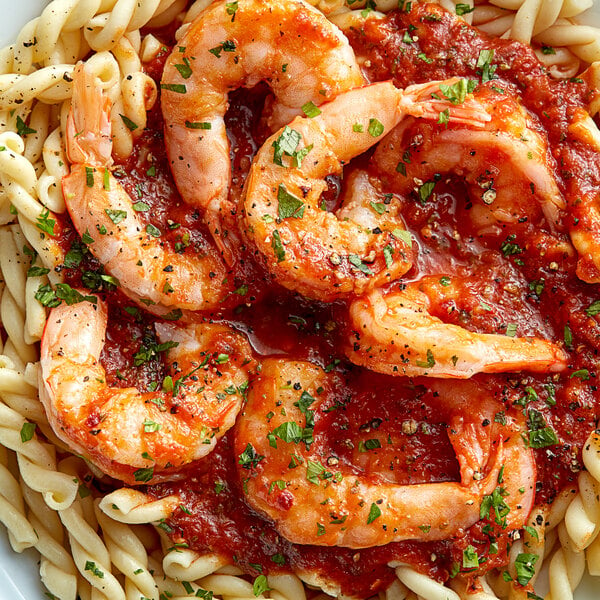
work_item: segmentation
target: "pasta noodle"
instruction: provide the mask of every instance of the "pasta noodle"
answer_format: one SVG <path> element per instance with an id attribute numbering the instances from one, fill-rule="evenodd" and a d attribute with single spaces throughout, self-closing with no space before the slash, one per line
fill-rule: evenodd
<path id="1" fill-rule="evenodd" d="M 62 246 L 44 227 L 59 220 L 66 210 L 61 185 L 70 168 L 65 146 L 75 64 L 83 59 L 111 102 L 110 120 L 114 155 L 121 163 L 129 159 L 149 123 L 149 112 L 158 100 L 157 85 L 143 68 L 163 52 L 159 30 L 191 22 L 211 2 L 199 0 L 190 6 L 186 0 L 52 0 L 38 17 L 24 26 L 14 44 L 0 51 L 0 316 L 3 332 L 0 342 L 0 517 L 15 553 L 34 547 L 40 554 L 40 577 L 50 597 L 65 600 L 153 600 L 218 597 L 224 600 L 267 598 L 274 600 L 322 600 L 333 595 L 344 600 L 340 586 L 311 571 L 268 575 L 266 587 L 258 589 L 242 570 L 217 553 L 204 553 L 174 543 L 164 531 L 165 521 L 182 505 L 178 494 L 158 498 L 130 487 L 105 488 L 92 484 L 99 471 L 81 458 L 73 456 L 51 427 L 38 397 L 39 357 L 38 343 L 43 336 L 48 311 L 38 300 L 39 289 L 64 283 Z M 513 540 L 508 571 L 511 579 L 517 579 L 516 558 L 530 552 L 540 558 L 532 568 L 531 585 L 545 568 L 549 572 L 550 600 L 569 600 L 585 572 L 600 576 L 600 431 L 591 434 L 581 453 L 585 467 L 577 479 L 577 487 L 564 489 L 551 505 L 534 506 L 521 539 Z M 591 0 L 493 0 L 489 2 L 440 0 L 441 5 L 489 34 L 531 44 L 552 77 L 570 79 L 600 58 L 600 30 L 577 22 L 576 17 L 591 6 Z M 393 562 L 396 579 L 378 595 L 379 600 L 489 600 L 525 598 L 525 592 L 494 571 L 468 585 L 461 579 L 453 581 L 450 587 L 404 563 Z M 312 4 L 346 32 L 362 27 L 367 19 L 381 19 L 400 4 L 395 0 L 350 3 L 343 0 L 310 0 Z M 600 151 L 600 134 L 593 118 L 600 109 L 599 98 L 594 98 L 587 113 L 569 128 L 574 138 Z M 594 64 L 587 73 L 598 89 L 598 66 Z"/>

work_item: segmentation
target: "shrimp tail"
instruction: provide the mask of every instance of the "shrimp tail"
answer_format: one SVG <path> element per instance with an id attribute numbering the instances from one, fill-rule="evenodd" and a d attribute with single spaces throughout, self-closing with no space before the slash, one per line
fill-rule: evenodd
<path id="1" fill-rule="evenodd" d="M 110 114 L 111 103 L 109 98 L 103 96 L 101 88 L 98 84 L 95 77 L 82 62 L 76 68 L 73 79 L 73 86 L 72 107 L 67 120 L 66 137 L 66 146 L 68 159 L 72 163 L 85 163 L 93 165 L 109 165 L 112 161 L 112 148 Z"/>
<path id="2" fill-rule="evenodd" d="M 237 261 L 236 255 L 241 243 L 239 238 L 234 228 L 227 225 L 225 211 L 229 211 L 232 219 L 236 212 L 235 206 L 230 201 L 224 201 L 219 197 L 215 197 L 209 204 L 206 210 L 205 219 L 214 242 L 224 261 L 229 267 L 233 267 Z"/>
<path id="3" fill-rule="evenodd" d="M 401 107 L 407 114 L 417 117 L 466 125 L 476 128 L 482 128 L 492 119 L 483 104 L 474 99 L 472 94 L 468 90 L 468 80 L 456 77 L 443 81 L 435 81 L 422 84 L 418 84 L 407 87 L 400 101 Z"/>

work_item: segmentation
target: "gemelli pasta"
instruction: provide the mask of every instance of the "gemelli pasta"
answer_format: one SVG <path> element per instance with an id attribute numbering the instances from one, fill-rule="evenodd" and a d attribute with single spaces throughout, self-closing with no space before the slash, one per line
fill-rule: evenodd
<path id="1" fill-rule="evenodd" d="M 13 551 L 39 551 L 39 573 L 49 598 L 130 600 L 195 598 L 300 600 L 359 599 L 491 600 L 536 598 L 537 583 L 546 578 L 551 600 L 571 599 L 585 572 L 600 575 L 600 442 L 596 380 L 598 340 L 600 135 L 595 120 L 600 104 L 600 31 L 577 18 L 592 4 L 586 0 L 514 0 L 453 2 L 214 0 L 54 0 L 0 54 L 0 516 Z"/>

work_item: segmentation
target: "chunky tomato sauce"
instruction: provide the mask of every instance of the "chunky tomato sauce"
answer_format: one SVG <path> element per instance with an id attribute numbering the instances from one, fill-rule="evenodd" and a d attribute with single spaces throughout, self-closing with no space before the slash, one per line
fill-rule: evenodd
<path id="1" fill-rule="evenodd" d="M 600 328 L 593 303 L 597 300 L 597 289 L 576 277 L 577 256 L 567 248 L 574 212 L 568 209 L 554 229 L 543 221 L 523 218 L 482 233 L 473 227 L 465 185 L 457 176 L 443 174 L 436 181 L 435 192 L 424 201 L 415 194 L 403 200 L 403 217 L 419 249 L 413 268 L 397 286 L 421 278 L 434 300 L 434 315 L 476 332 L 537 336 L 560 343 L 569 354 L 568 370 L 555 376 L 520 373 L 474 377 L 504 407 L 495 418 L 522 413 L 531 432 L 549 428 L 555 435 L 551 442 L 536 448 L 536 503 L 550 503 L 562 489 L 574 487 L 581 464 L 581 449 L 598 416 L 597 371 Z M 349 365 L 338 348 L 348 332 L 346 303 L 315 303 L 283 290 L 258 267 L 246 248 L 231 272 L 238 290 L 224 305 L 222 311 L 203 318 L 226 321 L 247 334 L 258 357 L 277 356 L 309 360 L 339 375 L 345 383 L 333 400 L 334 410 L 315 415 L 315 438 L 326 439 L 330 454 L 342 463 L 354 460 L 361 441 L 365 449 L 360 466 L 377 477 L 400 484 L 457 481 L 460 477 L 456 456 L 433 405 L 427 379 L 392 378 Z M 315 572 L 348 594 L 365 598 L 389 585 L 394 576 L 389 561 L 407 562 L 443 581 L 460 571 L 474 573 L 505 565 L 510 538 L 506 530 L 487 517 L 456 538 L 438 542 L 402 542 L 364 550 L 295 545 L 282 538 L 273 526 L 246 504 L 233 450 L 233 432 L 227 433 L 207 459 L 189 468 L 183 481 L 152 486 L 146 490 L 157 498 L 174 492 L 181 496 L 181 506 L 164 525 L 175 542 L 226 556 L 251 576 L 284 570 Z M 477 64 L 482 50 L 493 50 L 491 86 L 518 94 L 532 115 L 532 127 L 549 137 L 558 183 L 571 209 L 576 210 L 577 197 L 591 187 L 600 188 L 600 161 L 595 152 L 570 138 L 566 127 L 575 110 L 588 102 L 592 92 L 584 80 L 550 81 L 531 50 L 518 43 L 488 38 L 435 6 L 417 5 L 409 12 L 396 11 L 382 20 L 368 20 L 363 30 L 350 32 L 349 38 L 371 81 L 391 79 L 399 86 L 457 76 L 481 81 L 482 67 Z M 181 252 L 216 252 L 199 214 L 180 200 L 171 177 L 163 145 L 160 108 L 156 106 L 132 157 L 114 171 L 132 197 L 150 206 L 142 216 L 164 233 L 164 242 Z M 112 314 L 103 360 L 111 385 L 146 385 L 161 379 L 164 368 L 152 334 L 152 319 L 126 301 L 111 283 L 100 278 L 98 288 L 111 296 Z M 252 157 L 267 135 L 260 125 L 260 113 L 267 90 L 261 86 L 253 90 L 233 93 L 227 118 L 234 175 L 231 197 L 239 198 Z M 82 271 L 102 272 L 88 254 L 80 266 L 67 270 L 71 282 L 80 284 Z M 338 204 L 344 181 L 331 177 L 325 201 L 330 210 Z M 479 569 L 464 566 L 463 551 L 473 545 L 479 558 Z M 354 162 L 372 169 L 369 154 Z M 159 79 L 161 58 L 148 71 Z M 378 439 L 380 447 L 366 447 L 365 441 Z M 69 231 L 67 219 L 60 226 Z"/>

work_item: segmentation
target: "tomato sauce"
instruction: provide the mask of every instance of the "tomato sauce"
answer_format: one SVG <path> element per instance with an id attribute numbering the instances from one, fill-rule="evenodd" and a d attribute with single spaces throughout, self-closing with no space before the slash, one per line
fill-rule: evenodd
<path id="1" fill-rule="evenodd" d="M 556 228 L 526 219 L 503 225 L 494 235 L 478 235 L 470 224 L 464 183 L 452 177 L 441 180 L 434 198 L 422 203 L 410 197 L 402 214 L 419 250 L 415 265 L 402 282 L 427 278 L 427 286 L 436 298 L 432 311 L 438 317 L 476 332 L 541 336 L 562 344 L 570 357 L 567 371 L 553 375 L 518 373 L 476 377 L 503 406 L 502 415 L 524 414 L 532 431 L 540 420 L 556 434 L 556 442 L 536 449 L 536 504 L 550 503 L 562 489 L 575 487 L 581 464 L 581 447 L 598 419 L 597 382 L 600 325 L 592 308 L 597 288 L 576 278 L 577 257 L 564 251 L 572 215 L 566 212 Z M 387 377 L 348 364 L 338 348 L 348 329 L 346 303 L 313 303 L 281 288 L 253 261 L 251 251 L 244 248 L 231 273 L 242 291 L 219 311 L 203 318 L 227 322 L 246 333 L 258 357 L 277 356 L 309 360 L 343 377 L 346 389 L 335 398 L 336 409 L 316 416 L 315 435 L 326 436 L 331 452 L 342 461 L 351 461 L 349 446 L 371 438 L 393 441 L 393 450 L 370 449 L 370 464 L 379 469 L 378 475 L 401 484 L 460 480 L 457 459 L 434 408 L 428 402 L 428 381 Z M 190 467 L 184 480 L 145 488 L 154 497 L 178 493 L 182 504 L 164 524 L 174 542 L 226 556 L 251 576 L 289 570 L 315 573 L 350 595 L 365 598 L 388 586 L 394 577 L 389 561 L 406 562 L 442 581 L 461 571 L 474 574 L 505 565 L 511 536 L 498 524 L 487 517 L 456 538 L 437 542 L 401 542 L 363 550 L 295 545 L 281 537 L 271 523 L 246 505 L 233 449 L 233 432 L 226 434 L 208 458 Z M 567 136 L 567 125 L 575 110 L 586 105 L 592 92 L 585 80 L 550 81 L 530 49 L 516 42 L 488 38 L 436 6 L 416 5 L 408 12 L 396 11 L 382 20 L 367 20 L 363 30 L 349 32 L 349 38 L 371 81 L 393 79 L 398 87 L 453 76 L 481 80 L 482 66 L 477 67 L 481 50 L 493 50 L 491 85 L 518 94 L 532 115 L 532 127 L 548 136 L 555 162 L 557 179 L 571 209 L 578 192 L 600 187 L 600 161 L 595 153 Z M 179 252 L 215 252 L 199 212 L 182 203 L 170 174 L 162 136 L 160 106 L 156 106 L 131 158 L 114 172 L 132 197 L 150 206 L 141 216 L 165 233 L 164 242 Z M 102 358 L 110 384 L 146 387 L 162 378 L 161 353 L 153 350 L 152 318 L 135 308 L 105 281 L 96 289 L 110 296 L 112 307 L 107 342 Z M 266 137 L 259 118 L 267 90 L 262 85 L 253 90 L 233 93 L 227 118 L 233 170 L 232 199 L 238 200 L 252 158 Z M 331 177 L 325 201 L 329 210 L 336 206 L 344 180 Z M 479 557 L 479 569 L 463 567 L 463 550 L 473 545 Z M 81 284 L 83 267 L 67 269 L 68 282 Z M 147 70 L 158 80 L 166 51 Z M 87 253 L 81 264 L 97 274 L 102 270 Z M 65 237 L 66 250 L 78 241 L 72 233 Z M 444 279 L 455 280 L 454 286 L 452 295 Z M 355 162 L 368 166 L 370 155 Z M 68 232 L 68 218 L 59 225 Z"/>

